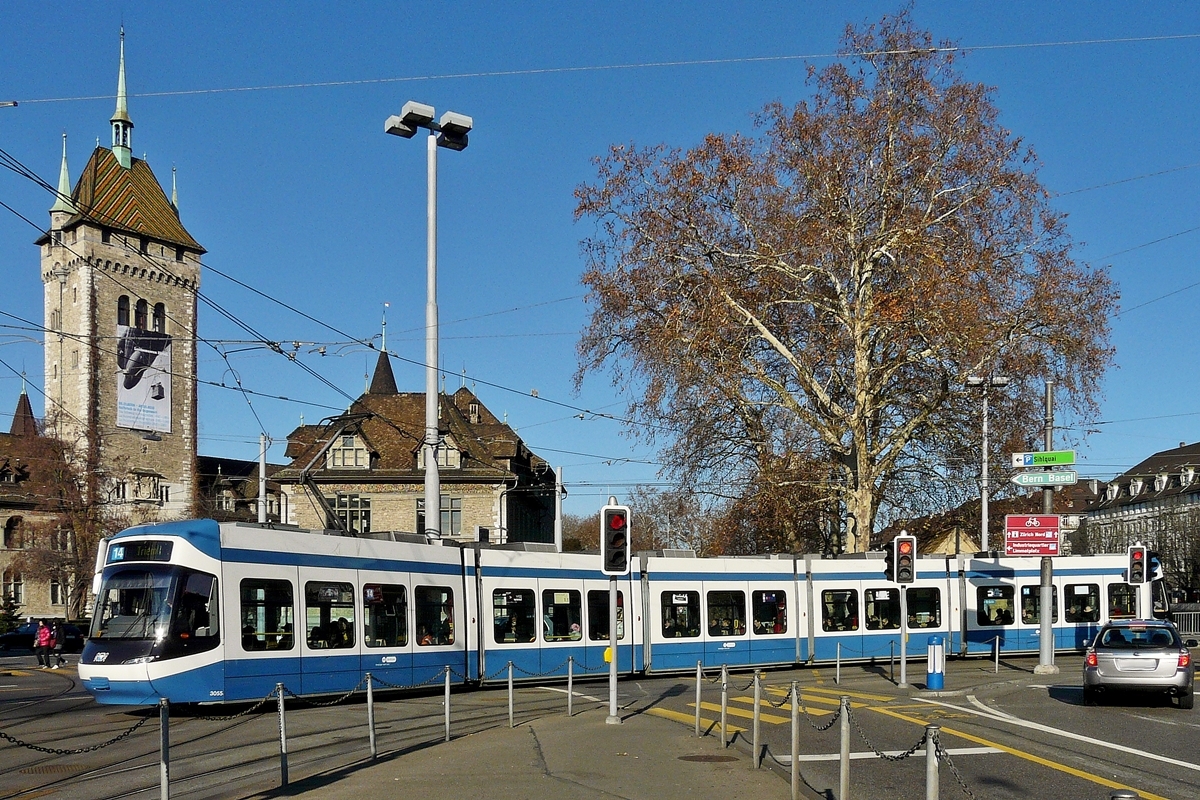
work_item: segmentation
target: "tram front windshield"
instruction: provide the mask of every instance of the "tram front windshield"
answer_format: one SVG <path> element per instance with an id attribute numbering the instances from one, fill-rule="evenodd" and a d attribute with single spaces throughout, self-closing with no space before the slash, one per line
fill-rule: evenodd
<path id="1" fill-rule="evenodd" d="M 91 638 L 149 640 L 160 642 L 169 636 L 184 639 L 216 636 L 216 577 L 182 567 L 166 565 L 130 565 L 108 572 L 104 577 L 101 590 L 96 599 L 96 609 L 90 634 Z"/>

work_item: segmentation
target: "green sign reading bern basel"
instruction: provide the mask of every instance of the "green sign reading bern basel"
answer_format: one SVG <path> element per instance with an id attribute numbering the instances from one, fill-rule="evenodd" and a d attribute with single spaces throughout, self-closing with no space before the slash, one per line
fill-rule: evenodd
<path id="1" fill-rule="evenodd" d="M 1012 453 L 1012 464 L 1013 468 L 1071 465 L 1075 464 L 1075 451 L 1071 450 L 1064 451 L 1052 451 L 1017 453 Z"/>

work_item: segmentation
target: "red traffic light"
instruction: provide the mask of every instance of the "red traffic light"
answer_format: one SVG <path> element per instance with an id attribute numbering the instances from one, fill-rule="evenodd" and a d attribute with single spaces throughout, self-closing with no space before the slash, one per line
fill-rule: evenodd
<path id="1" fill-rule="evenodd" d="M 1131 558 L 1136 561 L 1141 561 L 1144 555 L 1144 551 L 1135 547 L 1131 552 Z"/>
<path id="2" fill-rule="evenodd" d="M 626 517 L 623 513 L 615 512 L 610 512 L 607 517 L 609 529 L 614 531 L 623 530 L 626 526 Z"/>
<path id="3" fill-rule="evenodd" d="M 905 555 L 910 554 L 913 549 L 913 543 L 911 539 L 900 538 L 897 543 L 897 547 L 900 554 Z"/>

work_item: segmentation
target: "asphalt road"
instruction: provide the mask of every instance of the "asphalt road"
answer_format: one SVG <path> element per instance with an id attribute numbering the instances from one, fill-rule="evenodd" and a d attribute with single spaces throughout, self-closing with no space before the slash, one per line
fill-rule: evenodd
<path id="1" fill-rule="evenodd" d="M 851 790 L 852 797 L 918 800 L 925 797 L 924 750 L 898 761 L 881 759 L 876 751 L 895 757 L 921 742 L 927 724 L 941 725 L 939 739 L 955 768 L 942 764 L 940 782 L 943 797 L 1100 799 L 1119 787 L 1134 787 L 1144 798 L 1200 798 L 1200 712 L 1182 711 L 1169 702 L 1125 697 L 1094 708 L 1082 706 L 1079 657 L 1058 658 L 1062 673 L 1051 680 L 1031 673 L 1037 659 L 1005 661 L 997 675 L 988 661 L 950 661 L 944 694 L 923 693 L 924 663 L 910 664 L 911 690 L 896 687 L 885 668 L 844 666 L 839 684 L 831 667 L 765 673 L 759 723 L 766 767 L 777 770 L 783 787 L 790 771 L 791 714 L 789 692 L 794 679 L 801 688 L 800 765 L 803 797 L 832 799 L 838 795 L 839 696 L 850 696 Z M 74 670 L 32 671 L 33 656 L 0 657 L 0 733 L 49 749 L 90 752 L 48 753 L 0 741 L 0 799 L 63 796 L 78 799 L 158 796 L 160 731 L 157 710 L 98 706 L 80 688 Z M 278 719 L 273 701 L 259 708 L 244 706 L 171 710 L 171 796 L 175 798 L 230 798 L 269 792 L 280 785 Z M 365 702 L 361 694 L 325 708 L 289 701 L 286 717 L 291 780 L 366 764 L 369 757 Z M 377 745 L 382 756 L 438 745 L 444 735 L 442 695 L 381 696 L 375 705 Z M 691 675 L 622 681 L 619 700 L 629 713 L 648 713 L 672 719 L 689 729 L 695 724 L 695 680 Z M 508 695 L 503 689 L 455 693 L 451 701 L 453 736 L 508 725 Z M 734 674 L 729 681 L 728 719 L 733 747 L 749 748 L 754 710 L 750 674 Z M 565 713 L 565 687 L 525 684 L 515 697 L 516 722 Z M 706 738 L 699 746 L 719 754 L 720 685 L 705 679 L 700 709 Z M 604 704 L 606 684 L 576 684 L 576 711 Z M 110 745 L 95 748 L 131 729 L 129 735 Z"/>

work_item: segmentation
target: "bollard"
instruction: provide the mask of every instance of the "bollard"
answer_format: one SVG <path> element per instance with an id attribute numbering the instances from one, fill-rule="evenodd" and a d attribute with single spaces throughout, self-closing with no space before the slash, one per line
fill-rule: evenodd
<path id="1" fill-rule="evenodd" d="M 926 749 L 926 800 L 939 800 L 939 768 L 937 752 L 937 743 L 940 726 L 935 724 L 926 725 L 926 735 L 925 739 Z"/>
<path id="2" fill-rule="evenodd" d="M 840 699 L 840 743 L 839 766 L 839 791 L 838 800 L 849 800 L 850 742 L 850 697 L 843 695 Z"/>
<path id="3" fill-rule="evenodd" d="M 567 710 L 568 717 L 573 716 L 573 656 L 569 656 L 568 661 L 568 687 Z"/>
<path id="4" fill-rule="evenodd" d="M 514 692 L 513 663 L 510 659 L 507 664 L 507 679 L 508 701 L 508 715 L 510 728 L 515 727 L 514 718 Z"/>
<path id="5" fill-rule="evenodd" d="M 841 657 L 841 642 L 838 642 L 836 646 L 836 661 L 835 684 L 840 685 Z"/>
<path id="6" fill-rule="evenodd" d="M 702 662 L 697 660 L 696 673 L 696 687 L 695 710 L 695 734 L 697 738 L 701 737 L 701 718 L 702 684 L 703 677 L 702 668 Z"/>
<path id="7" fill-rule="evenodd" d="M 728 701 L 728 665 L 722 665 L 721 682 L 721 714 L 720 718 L 721 736 L 721 745 L 724 750 L 728 745 L 727 721 Z"/>
<path id="8" fill-rule="evenodd" d="M 288 783 L 288 765 L 286 731 L 284 700 L 284 687 L 282 683 L 277 683 L 276 687 L 280 742 L 280 766 L 281 786 L 287 787 Z"/>
<path id="9" fill-rule="evenodd" d="M 159 707 L 160 723 L 160 794 L 161 800 L 169 800 L 169 699 L 160 697 Z"/>
<path id="10" fill-rule="evenodd" d="M 791 770 L 790 779 L 792 800 L 799 800 L 800 796 L 799 781 L 799 724 L 800 702 L 797 682 L 793 681 L 791 685 L 792 710 L 791 719 Z"/>
<path id="11" fill-rule="evenodd" d="M 1000 640 L 998 636 L 993 639 L 994 649 L 994 673 L 998 674 L 1000 647 Z"/>
<path id="12" fill-rule="evenodd" d="M 451 742 L 451 669 L 448 664 L 445 668 L 444 699 L 444 742 Z"/>
<path id="13" fill-rule="evenodd" d="M 927 664 L 926 689 L 938 691 L 944 689 L 945 658 L 944 639 L 941 635 L 928 636 L 927 651 Z"/>
<path id="14" fill-rule="evenodd" d="M 377 757 L 377 747 L 374 715 L 373 686 L 371 672 L 365 673 L 367 700 L 367 715 L 369 734 L 370 755 L 373 760 Z"/>
<path id="15" fill-rule="evenodd" d="M 752 746 L 754 769 L 760 768 L 761 757 L 760 744 L 760 719 L 761 689 L 761 673 L 756 671 L 754 675 L 754 704 L 753 727 L 753 739 Z"/>
<path id="16" fill-rule="evenodd" d="M 889 640 L 890 650 L 890 678 L 891 682 L 895 683 L 895 640 Z"/>

